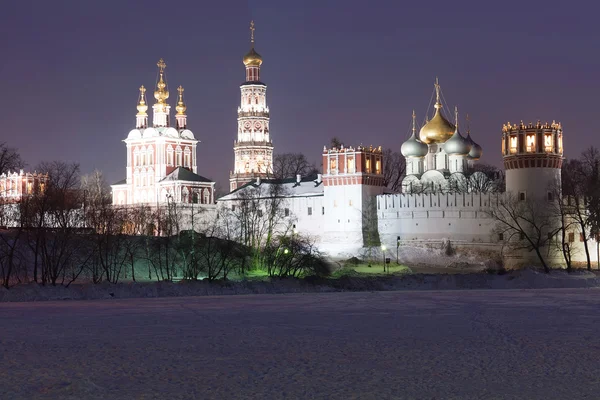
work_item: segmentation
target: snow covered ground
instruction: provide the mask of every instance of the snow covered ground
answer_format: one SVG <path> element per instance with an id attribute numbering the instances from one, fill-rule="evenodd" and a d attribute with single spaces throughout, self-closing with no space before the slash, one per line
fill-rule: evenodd
<path id="1" fill-rule="evenodd" d="M 533 290 L 412 291 L 234 296 L 182 297 L 93 301 L 58 301 L 0 304 L 0 398 L 15 399 L 435 399 L 596 399 L 600 390 L 600 289 L 547 289 Z"/>

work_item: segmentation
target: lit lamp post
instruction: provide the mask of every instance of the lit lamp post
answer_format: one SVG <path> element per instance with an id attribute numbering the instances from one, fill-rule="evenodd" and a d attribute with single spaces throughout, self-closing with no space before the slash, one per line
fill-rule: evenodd
<path id="1" fill-rule="evenodd" d="M 382 245 L 381 247 L 383 255 L 383 271 L 386 272 L 386 265 L 385 252 L 386 248 L 385 245 Z"/>

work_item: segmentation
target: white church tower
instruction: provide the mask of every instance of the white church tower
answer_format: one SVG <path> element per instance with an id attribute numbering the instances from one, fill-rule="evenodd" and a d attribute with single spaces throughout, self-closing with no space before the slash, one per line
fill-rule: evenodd
<path id="1" fill-rule="evenodd" d="M 272 174 L 273 162 L 273 145 L 271 141 L 269 130 L 269 109 L 266 102 L 266 85 L 260 81 L 260 70 L 263 58 L 254 50 L 254 22 L 252 21 L 250 26 L 251 36 L 251 50 L 244 56 L 243 61 L 246 71 L 246 81 L 240 86 L 241 92 L 241 103 L 238 109 L 238 133 L 237 138 L 234 142 L 234 168 L 230 175 L 230 192 L 243 185 L 258 178 L 265 178 Z"/>

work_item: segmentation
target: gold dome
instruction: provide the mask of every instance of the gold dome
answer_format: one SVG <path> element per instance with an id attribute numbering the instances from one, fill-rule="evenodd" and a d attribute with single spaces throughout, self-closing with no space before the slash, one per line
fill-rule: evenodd
<path id="1" fill-rule="evenodd" d="M 187 108 L 183 100 L 183 95 L 184 89 L 181 85 L 178 87 L 179 99 L 176 108 L 177 111 L 177 115 L 185 115 L 186 108 Z"/>
<path id="2" fill-rule="evenodd" d="M 145 101 L 145 94 L 146 90 L 144 86 L 142 85 L 139 90 L 140 92 L 140 99 L 137 106 L 138 114 L 136 115 L 142 116 L 146 116 L 148 107 Z"/>
<path id="3" fill-rule="evenodd" d="M 454 133 L 455 127 L 447 120 L 443 117 L 440 111 L 441 107 L 441 104 L 436 104 L 436 112 L 433 118 L 421 128 L 419 135 L 420 140 L 426 144 L 437 143 L 445 143 Z"/>
<path id="4" fill-rule="evenodd" d="M 154 96 L 158 103 L 159 104 L 165 104 L 167 99 L 169 98 L 169 93 L 166 89 L 167 85 L 163 77 L 165 67 L 166 69 L 166 64 L 162 58 L 161 58 L 157 64 L 159 68 L 159 75 L 160 75 L 156 90 L 154 92 Z"/>
<path id="5" fill-rule="evenodd" d="M 244 65 L 248 67 L 249 66 L 260 66 L 262 63 L 262 57 L 255 51 L 253 47 L 252 47 L 250 51 L 244 56 L 243 61 Z"/>
<path id="6" fill-rule="evenodd" d="M 446 119 L 441 113 L 442 105 L 440 101 L 440 86 L 436 77 L 435 89 L 436 95 L 435 114 L 432 119 L 425 124 L 421 129 L 419 133 L 419 139 L 426 144 L 437 143 L 443 143 L 453 136 L 456 127 Z"/>

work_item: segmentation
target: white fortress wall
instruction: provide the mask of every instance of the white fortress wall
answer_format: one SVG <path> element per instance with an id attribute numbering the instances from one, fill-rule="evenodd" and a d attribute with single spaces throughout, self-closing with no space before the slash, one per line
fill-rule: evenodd
<path id="1" fill-rule="evenodd" d="M 469 193 L 428 193 L 426 194 L 389 194 L 377 196 L 377 205 L 378 225 L 381 242 L 388 249 L 394 253 L 400 237 L 400 247 L 442 248 L 442 243 L 449 240 L 453 247 L 469 248 L 472 253 L 480 251 L 481 255 L 489 256 L 490 252 L 496 254 L 501 246 L 498 235 L 494 233 L 495 221 L 489 217 L 486 211 L 491 205 L 499 200 L 499 194 Z"/>

